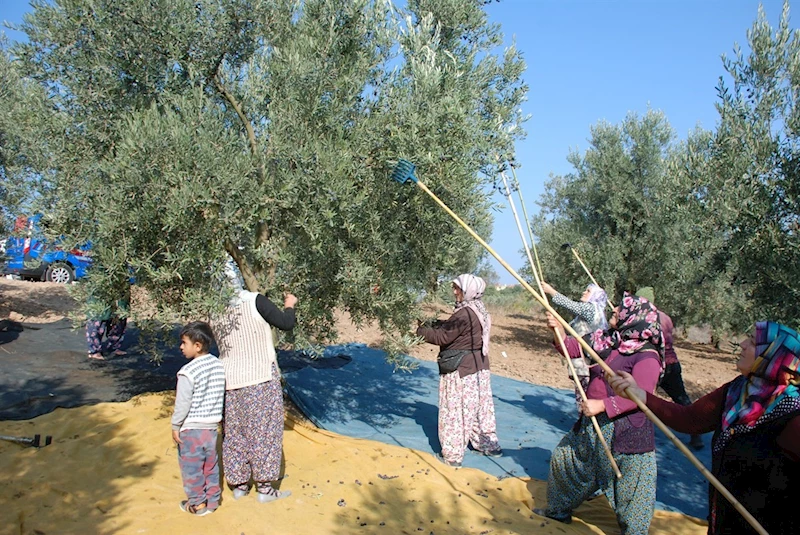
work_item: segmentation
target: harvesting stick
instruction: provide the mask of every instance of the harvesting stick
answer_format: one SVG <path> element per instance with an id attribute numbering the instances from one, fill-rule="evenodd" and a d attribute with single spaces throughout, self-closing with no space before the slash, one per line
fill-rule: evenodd
<path id="1" fill-rule="evenodd" d="M 575 250 L 570 243 L 566 243 L 562 245 L 562 249 L 569 248 L 584 270 L 596 286 L 601 287 L 597 282 L 588 268 L 581 259 L 577 252 Z M 609 307 L 613 310 L 615 307 L 613 303 L 607 297 L 607 303 Z"/>
<path id="2" fill-rule="evenodd" d="M 534 262 L 518 216 L 505 173 L 501 171 L 500 175 L 503 181 L 507 198 L 516 222 L 517 227 L 533 273 L 538 286 L 540 294 L 546 302 L 548 301 L 542 287 L 542 280 L 538 272 L 537 266 Z M 565 345 L 564 340 L 560 333 L 556 331 L 556 338 L 558 339 L 562 355 L 565 359 L 568 365 L 570 372 L 572 378 L 584 404 L 588 404 L 588 398 L 581 384 L 571 359 Z M 622 475 L 610 449 L 605 439 L 596 417 L 593 414 L 590 419 L 600 442 L 618 480 Z M 517 184 L 518 192 L 520 186 Z"/>
<path id="3" fill-rule="evenodd" d="M 527 229 L 537 266 L 540 279 L 544 281 L 543 271 L 538 254 L 535 241 L 526 209 L 519 182 L 516 175 L 513 162 L 510 166 L 516 189 L 519 197 L 524 219 L 526 222 Z M 544 298 L 544 294 L 540 285 L 540 292 Z"/>
<path id="4" fill-rule="evenodd" d="M 599 356 L 594 350 L 549 304 L 544 298 L 540 295 L 512 268 L 470 227 L 442 201 L 421 182 L 414 174 L 416 167 L 410 161 L 400 159 L 391 174 L 392 179 L 402 184 L 412 181 L 427 194 L 479 243 L 549 312 L 553 315 L 569 334 L 573 336 L 596 363 L 609 375 L 614 376 L 614 372 Z M 674 434 L 630 389 L 626 389 L 626 393 L 637 406 L 676 446 L 717 490 L 721 493 L 760 535 L 770 535 L 761 525 L 727 489 L 692 453 Z"/>

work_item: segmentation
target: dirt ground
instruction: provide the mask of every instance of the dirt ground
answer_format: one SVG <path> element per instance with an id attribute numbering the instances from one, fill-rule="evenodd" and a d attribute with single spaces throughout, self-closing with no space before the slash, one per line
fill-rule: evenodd
<path id="1" fill-rule="evenodd" d="M 490 309 L 493 325 L 490 347 L 493 373 L 531 383 L 569 389 L 571 385 L 563 362 L 552 347 L 550 331 L 546 327 L 542 317 L 494 310 Z M 0 320 L 7 319 L 28 324 L 49 323 L 63 319 L 76 305 L 65 286 L 52 283 L 19 281 L 0 278 Z M 676 338 L 676 350 L 682 365 L 684 379 L 688 393 L 693 400 L 736 376 L 736 355 L 718 350 L 712 345 L 693 344 Z M 358 342 L 374 347 L 381 347 L 382 335 L 375 325 L 357 328 L 345 312 L 337 315 L 337 327 L 341 343 Z M 426 360 L 435 360 L 437 347 L 422 343 L 410 352 L 412 356 Z M 438 311 L 442 319 L 450 314 L 447 308 L 441 306 Z"/>
<path id="2" fill-rule="evenodd" d="M 546 327 L 544 318 L 540 315 L 512 313 L 508 314 L 500 310 L 493 310 L 489 307 L 492 318 L 492 332 L 490 346 L 492 373 L 535 384 L 570 389 L 574 386 L 566 372 L 566 365 L 553 348 L 551 331 Z M 710 392 L 738 375 L 735 365 L 738 355 L 718 350 L 714 345 L 696 344 L 675 338 L 675 349 L 678 355 L 687 392 L 693 400 Z M 347 313 L 341 313 L 336 317 L 341 342 L 361 342 L 373 347 L 380 347 L 382 339 L 380 332 L 376 327 L 358 329 L 349 319 Z M 423 344 L 412 349 L 411 355 L 420 359 L 434 361 L 438 350 L 436 346 Z M 440 308 L 440 319 L 445 319 L 450 313 L 449 309 Z"/>

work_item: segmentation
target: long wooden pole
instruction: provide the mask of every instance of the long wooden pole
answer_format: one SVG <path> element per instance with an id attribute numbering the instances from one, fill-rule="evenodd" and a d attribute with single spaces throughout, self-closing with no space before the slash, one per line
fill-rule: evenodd
<path id="1" fill-rule="evenodd" d="M 513 164 L 510 164 L 510 166 L 516 189 L 519 197 L 524 219 L 525 220 L 531 244 L 538 269 L 540 279 L 544 281 L 544 276 L 542 266 L 540 262 L 534 237 L 525 205 L 521 190 L 520 185 L 515 172 L 515 168 Z M 540 284 L 540 291 L 542 296 L 545 296 Z"/>
<path id="2" fill-rule="evenodd" d="M 573 254 L 585 271 L 592 281 L 596 286 L 601 287 L 597 282 L 588 268 L 584 263 L 578 254 L 572 246 L 568 244 Z M 607 298 L 607 303 L 609 307 L 613 310 L 615 307 L 613 303 Z"/>
<path id="3" fill-rule="evenodd" d="M 588 343 L 580 337 L 568 323 L 549 304 L 544 298 L 540 295 L 509 265 L 470 227 L 428 188 L 423 182 L 417 179 L 414 183 L 427 194 L 494 257 L 539 303 L 558 320 L 568 333 L 572 335 L 596 363 L 609 375 L 615 375 L 612 369 L 605 363 Z M 661 430 L 704 476 L 734 507 L 760 535 L 770 535 L 761 525 L 727 489 L 688 449 L 674 434 L 630 389 L 624 390 L 629 398 L 636 403 L 637 407 Z"/>
<path id="4" fill-rule="evenodd" d="M 514 216 L 515 221 L 535 279 L 539 288 L 540 295 L 548 302 L 542 286 L 542 278 L 539 276 L 537 266 L 534 262 L 517 213 L 507 178 L 502 170 L 500 174 L 503 181 L 509 205 Z M 570 372 L 572 378 L 584 404 L 588 406 L 588 398 L 582 385 L 581 384 L 571 359 L 565 345 L 564 339 L 559 332 L 555 332 L 559 343 L 562 356 L 566 359 Z M 593 414 L 590 419 L 600 442 L 617 478 L 620 479 L 622 475 L 610 449 L 605 439 L 596 417 Z"/>

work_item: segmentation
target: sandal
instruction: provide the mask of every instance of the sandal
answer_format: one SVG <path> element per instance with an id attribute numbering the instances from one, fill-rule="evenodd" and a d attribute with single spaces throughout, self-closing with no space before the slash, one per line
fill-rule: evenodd
<path id="1" fill-rule="evenodd" d="M 441 453 L 437 453 L 435 456 L 436 459 L 442 463 L 448 466 L 456 468 L 460 468 L 462 466 L 462 462 L 449 461 L 443 457 Z"/>
<path id="2" fill-rule="evenodd" d="M 572 516 L 568 515 L 567 517 L 559 518 L 546 514 L 546 509 L 540 508 L 533 508 L 532 511 L 534 514 L 559 522 L 566 524 L 570 524 L 572 521 Z"/>
<path id="3" fill-rule="evenodd" d="M 126 351 L 118 349 L 113 352 L 113 355 L 118 356 L 126 356 L 128 353 Z"/>
<path id="4" fill-rule="evenodd" d="M 263 492 L 257 490 L 257 501 L 260 503 L 266 503 L 290 496 L 292 491 L 281 491 L 272 487 L 270 487 Z"/>
<path id="5" fill-rule="evenodd" d="M 96 360 L 106 360 L 101 353 L 98 352 L 98 353 L 89 354 L 88 357 L 89 359 Z"/>
<path id="6" fill-rule="evenodd" d="M 186 499 L 180 503 L 179 507 L 183 511 L 196 516 L 204 516 L 212 513 L 215 511 L 208 509 L 205 503 L 198 506 L 190 505 Z"/>

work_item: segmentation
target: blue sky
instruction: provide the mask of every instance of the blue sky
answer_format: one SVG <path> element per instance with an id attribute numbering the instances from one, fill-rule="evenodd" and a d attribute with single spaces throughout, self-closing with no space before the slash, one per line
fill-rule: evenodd
<path id="1" fill-rule="evenodd" d="M 756 18 L 759 2 L 752 0 L 505 0 L 486 6 L 491 20 L 501 24 L 507 45 L 515 40 L 528 65 L 524 78 L 531 88 L 522 112 L 532 116 L 525 126 L 529 136 L 517 145 L 518 176 L 529 214 L 538 213 L 537 201 L 550 174 L 566 174 L 572 170 L 565 158 L 571 149 L 586 151 L 590 126 L 602 120 L 620 123 L 628 112 L 645 113 L 649 107 L 663 111 L 680 138 L 699 125 L 712 130 L 717 122 L 715 85 L 724 73 L 720 57 L 724 53 L 731 55 L 736 41 L 746 50 L 746 32 Z M 495 229 L 490 244 L 513 269 L 520 269 L 524 263 L 518 231 L 510 210 L 506 208 L 495 214 Z M 1 0 L 0 19 L 18 24 L 29 7 L 28 0 Z M 776 26 L 782 10 L 782 0 L 762 0 L 771 25 Z M 503 283 L 515 281 L 497 262 L 492 262 Z M 10 39 L 20 38 L 18 34 L 5 30 Z M 495 200 L 505 206 L 505 198 L 498 194 Z"/>
<path id="2" fill-rule="evenodd" d="M 527 63 L 525 78 L 531 89 L 522 111 L 532 116 L 524 126 L 529 135 L 516 146 L 517 159 L 521 166 L 517 172 L 529 214 L 538 212 L 537 201 L 550 174 L 565 174 L 573 171 L 566 159 L 570 149 L 587 150 L 590 126 L 602 120 L 615 124 L 621 122 L 628 112 L 645 113 L 649 107 L 663 111 L 680 139 L 699 125 L 706 129 L 715 129 L 717 120 L 715 87 L 724 71 L 721 59 L 723 53 L 731 55 L 736 41 L 747 51 L 746 33 L 756 19 L 759 2 L 754 0 L 595 0 L 506 0 L 487 7 L 491 19 L 501 24 L 508 44 L 514 38 Z M 511 212 L 507 208 L 495 215 L 495 228 L 491 246 L 516 270 L 524 265 L 521 241 Z M 770 23 L 776 27 L 782 11 L 782 0 L 767 0 L 762 2 Z M 492 262 L 503 283 L 515 281 L 499 264 Z M 496 200 L 506 206 L 505 198 L 498 194 Z"/>

